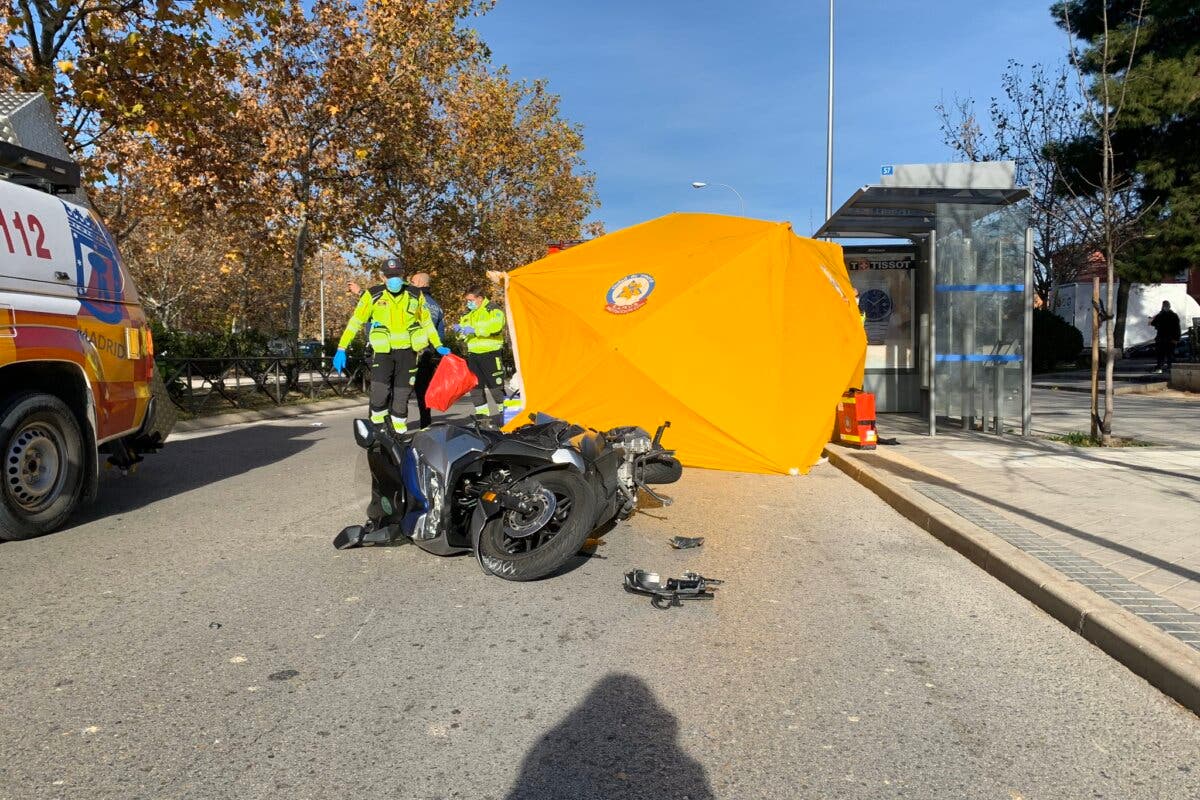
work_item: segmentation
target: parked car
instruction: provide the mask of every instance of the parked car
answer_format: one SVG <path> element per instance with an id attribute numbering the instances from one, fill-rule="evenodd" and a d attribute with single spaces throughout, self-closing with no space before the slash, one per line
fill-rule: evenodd
<path id="1" fill-rule="evenodd" d="M 301 340 L 294 343 L 285 338 L 274 338 L 267 343 L 267 351 L 270 356 L 279 357 L 299 356 L 304 357 L 314 357 L 323 355 L 323 346 L 321 342 L 313 338 Z"/>
<path id="2" fill-rule="evenodd" d="M 1157 358 L 1156 343 L 1152 340 L 1123 348 L 1124 358 Z M 1175 348 L 1174 356 L 1176 360 L 1184 360 L 1190 357 L 1191 351 L 1190 339 L 1191 331 L 1185 330 Z"/>
<path id="3" fill-rule="evenodd" d="M 318 357 L 323 355 L 323 345 L 319 340 L 312 338 L 299 341 L 297 347 L 297 351 L 300 356 L 307 357 Z"/>

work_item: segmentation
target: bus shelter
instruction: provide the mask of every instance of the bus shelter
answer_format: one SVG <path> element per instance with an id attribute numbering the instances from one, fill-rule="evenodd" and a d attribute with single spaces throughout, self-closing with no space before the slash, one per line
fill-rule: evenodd
<path id="1" fill-rule="evenodd" d="M 868 339 L 863 389 L 875 393 L 879 411 L 918 413 L 927 421 L 929 435 L 936 435 L 939 425 L 1004 434 L 1019 429 L 1027 437 L 1031 422 L 1032 242 L 1026 189 L 1016 186 L 1013 162 L 886 165 L 879 184 L 859 188 L 816 232 L 815 237 L 871 241 L 844 247 L 849 274 L 856 289 Z"/>

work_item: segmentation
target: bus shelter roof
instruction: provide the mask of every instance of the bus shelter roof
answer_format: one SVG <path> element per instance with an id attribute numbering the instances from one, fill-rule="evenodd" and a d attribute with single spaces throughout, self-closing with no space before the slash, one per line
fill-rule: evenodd
<path id="1" fill-rule="evenodd" d="M 936 229 L 938 205 L 972 205 L 1002 207 L 1029 197 L 1029 190 L 1022 188 L 937 188 L 870 185 L 858 189 L 816 232 L 813 238 L 893 238 L 916 239 L 925 237 Z"/>

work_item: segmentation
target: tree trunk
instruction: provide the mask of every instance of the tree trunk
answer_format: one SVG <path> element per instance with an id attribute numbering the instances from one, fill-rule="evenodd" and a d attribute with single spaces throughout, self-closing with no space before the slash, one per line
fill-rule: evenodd
<path id="1" fill-rule="evenodd" d="M 1049 272 L 1046 305 L 1047 310 L 1052 311 L 1056 311 L 1058 307 L 1058 282 L 1054 270 L 1053 256 L 1048 259 L 1048 268 Z"/>
<path id="2" fill-rule="evenodd" d="M 1126 321 L 1129 298 L 1132 282 L 1121 279 L 1119 283 L 1116 304 L 1116 316 L 1114 322 L 1114 335 L 1115 345 L 1119 353 L 1123 352 L 1124 341 L 1126 328 Z"/>
<path id="3" fill-rule="evenodd" d="M 1115 302 L 1113 285 L 1115 278 L 1112 256 L 1113 251 L 1110 232 L 1106 256 L 1108 262 L 1106 295 L 1105 322 L 1106 353 L 1105 366 L 1105 410 L 1101 430 L 1101 444 L 1106 447 L 1112 445 L 1112 422 L 1114 411 L 1114 371 L 1115 363 L 1119 356 L 1115 351 L 1113 317 L 1112 309 Z"/>
<path id="4" fill-rule="evenodd" d="M 1099 412 L 1098 387 L 1100 350 L 1099 346 L 1100 314 L 1100 284 L 1099 277 L 1093 277 L 1092 303 L 1091 358 L 1091 380 L 1090 387 L 1091 407 L 1090 434 L 1093 440 L 1098 440 L 1100 419 Z"/>
<path id="5" fill-rule="evenodd" d="M 305 255 L 307 247 L 309 226 L 306 211 L 302 211 L 293 254 L 292 277 L 292 288 L 288 322 L 290 336 L 295 340 L 298 336 L 300 321 L 301 301 Z"/>

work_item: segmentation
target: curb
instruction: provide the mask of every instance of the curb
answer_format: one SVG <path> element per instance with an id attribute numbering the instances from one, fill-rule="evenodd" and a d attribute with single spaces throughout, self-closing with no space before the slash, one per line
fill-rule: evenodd
<path id="1" fill-rule="evenodd" d="M 903 516 L 967 558 L 1194 713 L 1200 715 L 1200 653 L 1166 633 L 1060 573 L 1025 552 L 873 468 L 827 447 L 824 453 L 838 469 L 880 497 Z"/>
<path id="2" fill-rule="evenodd" d="M 174 427 L 172 432 L 184 433 L 252 422 L 301 416 L 314 413 L 354 407 L 366 407 L 366 397 L 338 398 L 253 411 L 246 411 L 217 414 L 179 422 Z"/>
<path id="3" fill-rule="evenodd" d="M 1158 381 L 1160 382 L 1114 384 L 1114 396 L 1148 394 L 1153 394 L 1170 388 L 1167 381 Z M 1032 388 L 1045 390 L 1087 394 L 1090 393 L 1090 387 L 1065 386 L 1052 383 L 1033 383 Z M 1099 393 L 1102 397 L 1105 393 L 1102 387 Z"/>

